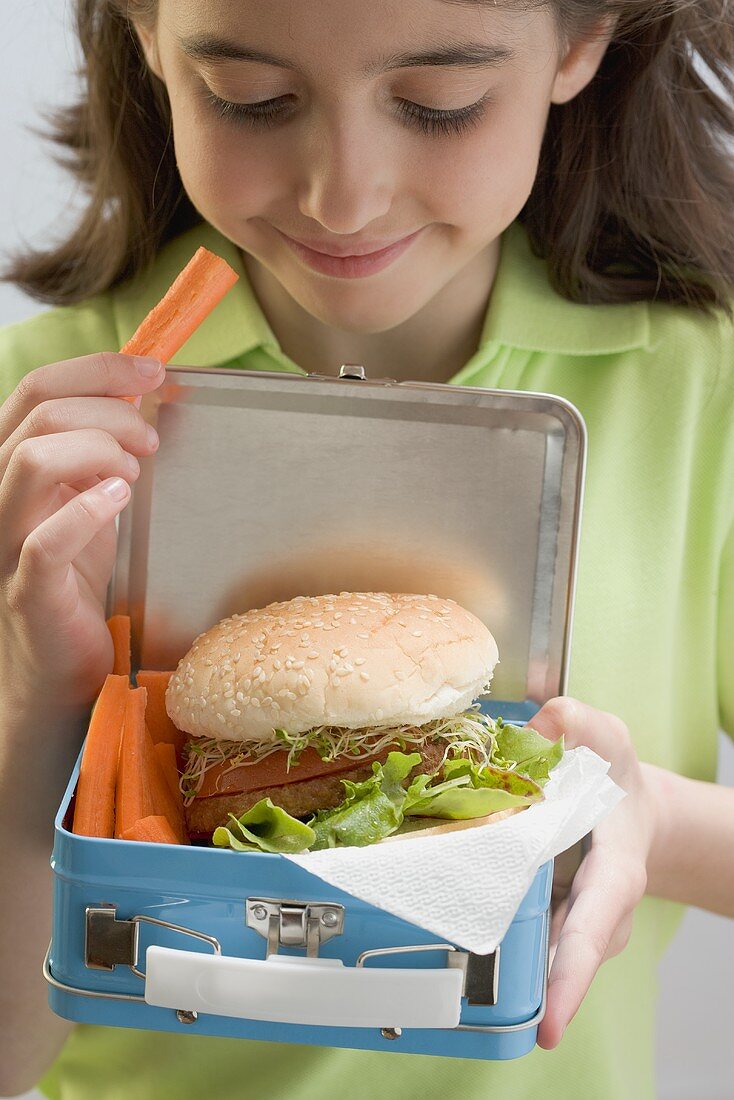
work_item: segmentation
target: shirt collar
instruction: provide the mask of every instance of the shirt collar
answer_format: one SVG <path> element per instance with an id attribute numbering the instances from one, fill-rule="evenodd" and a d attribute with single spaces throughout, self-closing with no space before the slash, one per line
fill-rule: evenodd
<path id="1" fill-rule="evenodd" d="M 646 346 L 650 334 L 647 302 L 590 305 L 572 302 L 558 294 L 550 284 L 546 262 L 533 254 L 525 228 L 516 220 L 502 233 L 499 262 L 477 350 L 488 344 L 501 345 L 534 351 L 575 355 L 602 355 Z M 253 291 L 238 247 L 204 221 L 165 244 L 148 270 L 112 290 L 112 306 L 120 348 L 166 291 L 200 244 L 225 259 L 239 275 L 239 280 L 172 359 L 170 364 L 200 367 L 217 366 L 242 356 L 257 347 L 269 348 L 277 357 L 284 355 Z"/>
<path id="2" fill-rule="evenodd" d="M 603 355 L 645 346 L 649 338 L 648 305 L 646 301 L 616 304 L 588 304 L 573 302 L 561 296 L 551 287 L 546 261 L 533 253 L 527 232 L 520 222 L 515 221 L 503 232 L 499 262 L 480 339 L 480 345 L 492 343 L 534 351 L 575 355 Z"/>

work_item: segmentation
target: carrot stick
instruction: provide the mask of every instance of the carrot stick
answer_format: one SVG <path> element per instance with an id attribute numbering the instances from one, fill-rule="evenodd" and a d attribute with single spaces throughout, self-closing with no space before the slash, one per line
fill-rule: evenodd
<path id="1" fill-rule="evenodd" d="M 146 712 L 146 720 L 154 743 L 170 743 L 174 745 L 179 767 L 183 766 L 184 760 L 183 746 L 189 736 L 177 728 L 168 715 L 165 704 L 165 695 L 172 671 L 141 670 L 136 673 L 136 684 L 146 688 L 148 693 Z"/>
<path id="2" fill-rule="evenodd" d="M 154 749 L 159 763 L 170 789 L 175 798 L 181 797 L 180 784 L 180 776 L 177 765 L 175 747 L 169 743 L 160 742 L 154 745 Z"/>
<path id="3" fill-rule="evenodd" d="M 131 621 L 128 615 L 114 615 L 106 621 L 114 644 L 114 658 L 113 673 L 117 675 L 125 675 L 129 677 L 131 672 Z"/>
<path id="4" fill-rule="evenodd" d="M 114 829 L 115 794 L 120 746 L 127 699 L 130 688 L 128 676 L 111 674 L 106 679 L 98 697 L 91 717 L 83 754 L 77 788 L 72 830 L 75 834 L 112 838 Z"/>
<path id="5" fill-rule="evenodd" d="M 189 843 L 189 838 L 185 828 L 182 799 L 179 805 L 174 798 L 159 764 L 150 734 L 145 723 L 146 688 L 138 687 L 129 691 L 123 728 L 116 794 L 115 836 L 119 838 L 139 820 L 149 816 L 165 816 L 180 843 Z"/>
<path id="6" fill-rule="evenodd" d="M 125 830 L 131 827 L 140 819 L 157 813 L 154 802 L 150 772 L 146 765 L 146 739 L 145 712 L 146 688 L 131 688 L 128 693 L 122 736 L 116 791 L 115 836 L 119 838 Z"/>
<path id="7" fill-rule="evenodd" d="M 183 797 L 179 784 L 179 774 L 177 766 L 174 746 L 167 743 L 161 743 L 152 747 L 153 754 L 165 785 L 165 798 L 162 793 L 158 800 L 159 807 L 158 812 L 165 814 L 177 837 L 179 843 L 190 843 L 185 817 Z"/>
<path id="8" fill-rule="evenodd" d="M 203 247 L 199 247 L 158 304 L 149 312 L 133 335 L 121 349 L 121 353 L 158 358 L 164 365 L 177 352 L 212 311 L 239 277 L 226 261 Z M 134 396 L 125 400 L 134 401 Z"/>
<path id="9" fill-rule="evenodd" d="M 178 841 L 166 817 L 158 815 L 152 815 L 137 821 L 123 833 L 121 839 L 126 840 L 144 841 L 148 842 L 177 844 Z"/>

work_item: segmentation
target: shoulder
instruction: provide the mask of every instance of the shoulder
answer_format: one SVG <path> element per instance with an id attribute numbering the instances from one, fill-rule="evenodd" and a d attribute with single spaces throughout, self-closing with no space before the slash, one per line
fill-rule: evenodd
<path id="1" fill-rule="evenodd" d="M 0 327 L 0 403 L 4 402 L 23 377 L 39 366 L 105 350 L 117 350 L 116 343 L 117 335 L 110 294 L 102 294 L 77 305 L 60 307 L 44 311 L 21 321 Z"/>
<path id="2" fill-rule="evenodd" d="M 702 395 L 709 399 L 716 394 L 721 398 L 734 400 L 734 299 L 730 318 L 723 309 L 714 309 L 710 313 L 682 306 L 659 302 L 647 303 L 649 330 L 646 351 L 658 361 L 662 369 L 669 369 L 671 384 L 687 383 L 687 388 L 702 391 Z"/>

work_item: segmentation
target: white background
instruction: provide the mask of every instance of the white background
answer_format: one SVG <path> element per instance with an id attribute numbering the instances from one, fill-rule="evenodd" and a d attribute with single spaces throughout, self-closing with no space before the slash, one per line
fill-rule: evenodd
<path id="1" fill-rule="evenodd" d="M 68 102 L 74 91 L 76 58 L 71 5 L 61 0 L 3 0 L 3 39 L 0 48 L 0 145 L 5 158 L 0 177 L 0 260 L 19 243 L 37 244 L 63 235 L 81 201 L 70 180 L 51 160 L 51 147 L 27 131 L 28 124 L 38 126 L 43 107 Z M 734 977 L 734 924 L 724 919 L 696 910 L 690 910 L 660 969 L 661 988 L 657 1054 L 659 1100 L 730 1100 L 734 1094 L 731 1056 Z M 0 284 L 0 325 L 27 317 L 44 308 L 7 284 Z M 721 736 L 720 781 L 734 785 L 734 747 Z M 26 1100 L 41 1096 L 33 1091 Z"/>

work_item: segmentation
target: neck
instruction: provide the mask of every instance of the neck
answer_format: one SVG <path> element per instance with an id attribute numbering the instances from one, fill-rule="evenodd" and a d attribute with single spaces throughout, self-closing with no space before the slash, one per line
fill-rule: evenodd
<path id="1" fill-rule="evenodd" d="M 296 302 L 272 273 L 248 252 L 242 256 L 248 277 L 265 316 L 284 354 L 307 372 L 336 375 L 342 363 L 361 363 L 364 367 L 368 378 L 392 378 L 398 381 L 448 382 L 466 363 L 477 349 L 499 260 L 500 242 L 499 237 L 468 263 L 418 312 L 392 329 L 377 333 L 363 333 L 337 329 L 320 321 Z"/>

